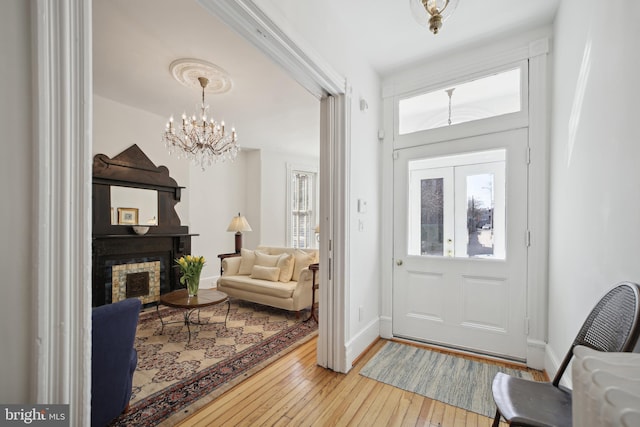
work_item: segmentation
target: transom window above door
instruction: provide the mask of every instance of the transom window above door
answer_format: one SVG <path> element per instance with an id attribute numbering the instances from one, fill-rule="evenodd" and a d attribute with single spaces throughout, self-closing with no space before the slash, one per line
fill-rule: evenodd
<path id="1" fill-rule="evenodd" d="M 450 85 L 400 99 L 398 103 L 398 135 L 404 135 L 427 130 L 514 113 L 522 111 L 522 68 L 515 68 L 465 82 Z"/>

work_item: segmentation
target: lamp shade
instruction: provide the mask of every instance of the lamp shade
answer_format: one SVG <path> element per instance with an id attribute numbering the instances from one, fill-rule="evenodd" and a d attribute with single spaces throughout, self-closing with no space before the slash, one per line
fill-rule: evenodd
<path id="1" fill-rule="evenodd" d="M 237 216 L 233 217 L 233 218 L 227 229 L 228 232 L 239 232 L 252 231 L 251 227 L 244 216 L 241 216 L 239 212 Z"/>

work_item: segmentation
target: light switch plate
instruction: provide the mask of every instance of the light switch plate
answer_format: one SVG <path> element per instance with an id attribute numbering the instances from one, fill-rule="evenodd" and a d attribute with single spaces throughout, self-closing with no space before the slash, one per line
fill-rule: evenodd
<path id="1" fill-rule="evenodd" d="M 357 208 L 358 212 L 361 213 L 365 213 L 367 209 L 367 201 L 363 199 L 358 199 Z"/>

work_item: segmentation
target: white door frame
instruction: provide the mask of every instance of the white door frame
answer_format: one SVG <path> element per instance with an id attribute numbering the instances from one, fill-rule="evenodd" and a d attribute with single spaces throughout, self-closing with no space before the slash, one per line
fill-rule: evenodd
<path id="1" fill-rule="evenodd" d="M 91 273 L 92 97 L 91 49 L 92 43 L 92 23 L 91 0 L 32 0 L 32 32 L 34 39 L 34 124 L 36 136 L 33 168 L 36 173 L 34 211 L 35 236 L 33 242 L 37 256 L 35 276 L 33 312 L 36 317 L 32 340 L 34 348 L 31 402 L 58 404 L 70 404 L 70 425 L 90 425 L 91 392 Z"/>
<path id="2" fill-rule="evenodd" d="M 34 243 L 38 266 L 34 276 L 34 311 L 36 318 L 32 331 L 34 347 L 31 401 L 45 403 L 70 403 L 70 424 L 89 425 L 91 392 L 91 276 L 92 90 L 92 0 L 32 0 L 32 32 L 35 43 L 34 68 L 34 112 L 36 133 L 34 169 L 38 173 L 35 186 L 34 221 L 37 225 Z M 320 242 L 325 249 L 333 243 L 332 252 L 321 250 L 321 262 L 328 268 L 320 277 L 322 291 L 320 295 L 321 318 L 332 319 L 332 324 L 321 322 L 318 358 L 321 365 L 342 372 L 347 371 L 344 341 L 344 288 L 334 288 L 333 283 L 346 283 L 347 265 L 344 261 L 348 243 L 345 217 L 340 210 L 345 208 L 346 193 L 348 116 L 345 80 L 330 68 L 299 48 L 248 0 L 217 2 L 202 0 L 202 4 L 211 10 L 227 9 L 238 25 L 253 34 L 253 40 L 268 56 L 285 64 L 285 70 L 320 99 L 330 95 L 338 98 L 334 108 L 328 109 L 323 121 L 324 148 L 321 154 L 321 199 L 337 201 L 330 212 L 320 210 L 326 227 L 321 227 Z M 256 42 L 255 28 L 260 28 L 273 37 Z"/>
<path id="3" fill-rule="evenodd" d="M 320 170 L 320 279 L 319 314 L 318 365 L 340 372 L 347 372 L 345 339 L 346 323 L 345 309 L 346 291 L 344 284 L 348 276 L 347 250 L 349 243 L 347 204 L 349 163 L 347 159 L 350 129 L 348 110 L 349 99 L 346 80 L 307 46 L 303 46 L 303 40 L 294 40 L 298 35 L 283 32 L 279 25 L 286 25 L 286 19 L 275 9 L 263 11 L 252 0 L 231 0 L 222 2 L 214 0 L 196 0 L 206 9 L 210 11 L 276 63 L 282 66 L 287 73 L 321 101 Z"/>
<path id="4" fill-rule="evenodd" d="M 528 111 L 527 118 L 529 147 L 528 224 L 530 243 L 527 259 L 528 268 L 527 277 L 527 365 L 541 370 L 545 367 L 547 329 L 549 194 L 548 100 L 549 96 L 548 71 L 549 39 L 536 33 L 533 37 L 509 40 L 455 57 L 415 68 L 395 76 L 388 77 L 383 83 L 383 123 L 384 133 L 382 161 L 382 205 L 381 209 L 382 233 L 381 298 L 380 333 L 382 338 L 392 338 L 392 300 L 393 258 L 393 151 L 398 148 L 394 133 L 396 126 L 395 97 L 424 87 L 437 86 L 448 80 L 454 80 L 470 74 L 475 74 L 518 61 L 528 60 Z"/>

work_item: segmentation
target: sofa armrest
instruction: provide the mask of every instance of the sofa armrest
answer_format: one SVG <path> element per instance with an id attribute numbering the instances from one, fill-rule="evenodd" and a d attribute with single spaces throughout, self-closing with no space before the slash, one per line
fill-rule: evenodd
<path id="1" fill-rule="evenodd" d="M 298 286 L 307 286 L 311 287 L 312 283 L 311 282 L 313 279 L 313 273 L 308 267 L 301 270 L 300 271 L 300 278 L 298 281 Z"/>
<path id="2" fill-rule="evenodd" d="M 239 255 L 235 257 L 230 257 L 222 259 L 222 276 L 237 275 L 239 271 L 240 263 L 242 259 Z"/>

